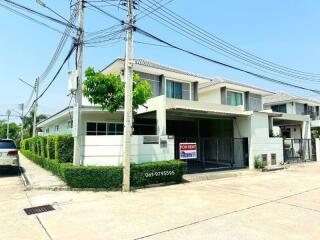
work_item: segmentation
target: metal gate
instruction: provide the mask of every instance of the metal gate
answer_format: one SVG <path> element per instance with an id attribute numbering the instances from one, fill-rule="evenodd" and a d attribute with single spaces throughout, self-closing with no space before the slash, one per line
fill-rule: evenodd
<path id="1" fill-rule="evenodd" d="M 310 139 L 284 139 L 283 142 L 284 157 L 284 161 L 288 163 L 294 162 L 298 162 L 315 161 L 315 143 Z"/>
<path id="2" fill-rule="evenodd" d="M 175 158 L 180 160 L 180 143 L 197 143 L 197 156 L 195 159 L 191 159 L 185 160 L 187 163 L 189 173 L 206 171 L 213 170 L 236 168 L 241 168 L 248 167 L 249 162 L 248 147 L 248 138 L 206 138 L 184 137 L 175 138 Z"/>

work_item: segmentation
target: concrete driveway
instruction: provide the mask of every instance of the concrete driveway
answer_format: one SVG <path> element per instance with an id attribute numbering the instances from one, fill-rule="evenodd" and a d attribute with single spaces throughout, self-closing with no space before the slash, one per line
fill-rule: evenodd
<path id="1" fill-rule="evenodd" d="M 129 239 L 260 239 L 320 239 L 320 164 L 307 164 L 276 172 L 262 173 L 258 175 L 192 183 L 140 190 L 131 193 L 109 192 L 101 192 L 43 191 L 39 190 L 25 191 L 18 176 L 0 177 L 0 219 L 1 223 L 0 234 L 0 239 Z M 56 210 L 49 212 L 28 216 L 24 214 L 23 208 L 33 206 L 43 205 L 52 203 Z"/>

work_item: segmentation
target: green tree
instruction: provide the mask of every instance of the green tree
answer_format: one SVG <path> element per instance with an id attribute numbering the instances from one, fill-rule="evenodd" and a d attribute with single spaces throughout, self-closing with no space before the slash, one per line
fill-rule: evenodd
<path id="1" fill-rule="evenodd" d="M 25 138 L 33 136 L 32 135 L 33 129 L 33 125 L 34 111 L 30 111 L 30 114 L 28 116 L 24 117 L 23 121 L 24 129 L 24 134 Z M 41 114 L 37 116 L 36 121 L 38 123 L 48 118 L 47 117 L 47 116 L 43 114 Z"/>
<path id="2" fill-rule="evenodd" d="M 93 104 L 97 104 L 101 105 L 102 109 L 106 109 L 111 112 L 114 112 L 124 106 L 124 102 L 125 90 L 124 92 L 125 85 L 120 76 L 115 74 L 104 74 L 100 72 L 96 72 L 93 68 L 89 67 L 85 72 L 86 80 L 85 78 L 83 92 L 84 96 L 88 98 L 89 102 Z M 146 103 L 146 102 L 152 95 L 152 91 L 150 83 L 146 80 L 142 80 L 138 74 L 135 74 L 133 80 L 133 110 L 136 110 L 140 106 Z"/>
<path id="3" fill-rule="evenodd" d="M 18 142 L 20 138 L 21 133 L 20 132 L 21 130 L 20 126 L 13 122 L 9 124 L 9 138 L 14 140 Z M 1 120 L 0 123 L 0 139 L 4 139 L 7 138 L 7 122 L 3 120 Z"/>

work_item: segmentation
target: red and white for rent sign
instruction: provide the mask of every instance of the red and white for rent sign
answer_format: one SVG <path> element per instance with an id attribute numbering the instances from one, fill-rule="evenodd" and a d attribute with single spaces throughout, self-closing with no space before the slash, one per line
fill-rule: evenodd
<path id="1" fill-rule="evenodd" d="M 196 159 L 197 157 L 197 144 L 195 143 L 180 143 L 179 148 L 180 155 L 180 159 Z"/>

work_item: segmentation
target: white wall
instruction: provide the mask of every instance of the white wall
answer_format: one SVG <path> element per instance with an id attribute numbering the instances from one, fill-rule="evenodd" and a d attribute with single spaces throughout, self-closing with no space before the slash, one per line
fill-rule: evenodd
<path id="1" fill-rule="evenodd" d="M 215 89 L 208 91 L 204 92 L 200 92 L 198 93 L 199 101 L 206 102 L 214 103 L 217 104 L 221 104 L 221 97 L 220 88 L 216 89 Z"/>
<path id="2" fill-rule="evenodd" d="M 118 166 L 122 164 L 122 142 L 123 136 L 85 136 L 84 151 L 83 155 L 84 157 L 84 165 L 105 166 Z M 167 140 L 167 148 L 161 148 L 159 144 L 143 144 L 143 136 L 132 135 L 131 154 L 131 162 L 137 163 L 150 162 L 160 161 L 167 160 L 174 160 L 174 139 L 168 139 L 167 136 L 162 136 L 161 139 Z"/>
<path id="3" fill-rule="evenodd" d="M 271 154 L 275 153 L 277 160 L 277 164 L 283 163 L 283 145 L 282 138 L 269 138 L 269 125 L 268 114 L 255 112 L 251 116 L 245 117 L 236 117 L 234 125 L 235 133 L 235 137 L 247 137 L 249 146 L 249 168 L 252 169 L 254 168 L 254 157 L 263 154 L 267 154 L 268 165 L 271 165 Z"/>
<path id="4" fill-rule="evenodd" d="M 286 104 L 286 106 L 288 115 L 289 114 L 296 114 L 296 108 L 295 103 L 290 103 L 292 102 Z"/>

